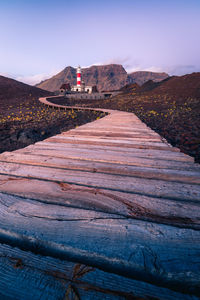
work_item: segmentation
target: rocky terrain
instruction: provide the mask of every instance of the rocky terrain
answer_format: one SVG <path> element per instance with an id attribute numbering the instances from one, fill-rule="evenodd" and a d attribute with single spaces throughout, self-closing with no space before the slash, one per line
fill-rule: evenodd
<path id="1" fill-rule="evenodd" d="M 156 131 L 174 146 L 178 147 L 184 152 L 194 157 L 196 162 L 200 162 L 200 73 L 192 73 L 194 74 L 185 75 L 180 77 L 176 76 L 166 79 L 161 82 L 157 83 L 150 81 L 141 86 L 134 84 L 128 85 L 121 89 L 122 93 L 117 96 L 110 99 L 102 100 L 82 100 L 78 102 L 71 99 L 66 99 L 56 100 L 61 104 L 80 105 L 96 107 L 109 108 L 133 112 L 143 121 L 149 126 Z"/>
<path id="2" fill-rule="evenodd" d="M 97 66 L 92 66 L 89 68 L 82 68 L 82 78 L 87 85 L 93 86 L 97 86 L 99 91 L 106 91 L 117 90 L 121 88 L 127 84 L 136 83 L 140 85 L 149 80 L 152 80 L 157 82 L 162 80 L 168 77 L 168 74 L 164 73 L 157 73 L 144 71 L 142 72 L 135 72 L 128 74 L 122 65 L 114 64 Z M 76 69 L 71 67 L 66 67 L 65 69 L 51 78 L 44 81 L 36 85 L 37 87 L 53 92 L 59 89 L 61 85 L 65 83 L 69 83 L 72 85 L 76 85 Z"/>
<path id="3" fill-rule="evenodd" d="M 39 102 L 37 98 L 44 96 L 52 95 L 52 93 L 22 83 L 12 79 L 0 76 L 0 153 L 6 151 L 10 151 L 21 148 L 51 136 L 83 124 L 100 117 L 104 115 L 99 112 L 91 112 L 68 110 L 70 111 L 60 111 L 46 107 Z"/>
<path id="4" fill-rule="evenodd" d="M 133 72 L 129 74 L 128 75 L 128 80 L 130 84 L 133 83 L 137 83 L 138 85 L 142 85 L 146 82 L 150 80 L 154 81 L 155 82 L 159 82 L 169 77 L 169 75 L 168 74 L 163 72 L 161 73 L 154 72 L 142 71 L 136 71 L 138 72 Z"/>

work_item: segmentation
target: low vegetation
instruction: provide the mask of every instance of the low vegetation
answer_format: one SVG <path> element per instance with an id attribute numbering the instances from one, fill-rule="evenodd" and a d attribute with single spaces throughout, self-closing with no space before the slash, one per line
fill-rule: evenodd
<path id="1" fill-rule="evenodd" d="M 196 162 L 200 162 L 200 124 L 199 120 L 200 112 L 200 101 L 194 98 L 180 99 L 175 99 L 171 96 L 155 95 L 150 96 L 144 95 L 136 95 L 130 94 L 126 96 L 126 101 L 122 95 L 120 95 L 115 99 L 116 103 L 113 107 L 113 103 L 107 101 L 104 105 L 110 107 L 135 113 L 136 115 L 150 127 L 162 136 L 174 146 L 178 147 L 181 151 L 194 157 Z"/>
<path id="2" fill-rule="evenodd" d="M 58 110 L 51 108 L 39 103 L 37 99 L 20 102 L 19 100 L 15 105 L 13 103 L 6 108 L 8 109 L 0 110 L 0 152 L 9 151 L 24 147 L 28 145 L 44 139 L 51 136 L 78 126 L 104 116 L 104 113 L 93 111 L 83 111 L 70 109 L 66 111 L 64 110 Z"/>

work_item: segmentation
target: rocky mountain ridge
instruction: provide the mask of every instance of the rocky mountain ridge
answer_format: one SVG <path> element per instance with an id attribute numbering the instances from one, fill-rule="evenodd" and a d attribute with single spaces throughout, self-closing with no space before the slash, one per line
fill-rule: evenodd
<path id="1" fill-rule="evenodd" d="M 159 82 L 169 77 L 170 76 L 166 73 L 164 72 L 159 72 L 141 71 L 136 71 L 138 72 L 133 72 L 129 74 L 128 73 L 128 78 L 131 84 L 132 83 L 136 83 L 141 86 L 142 85 L 146 82 L 150 80 L 152 80 L 154 82 Z"/>
<path id="2" fill-rule="evenodd" d="M 135 72 L 128 74 L 122 65 L 116 64 L 109 64 L 111 65 L 92 66 L 88 68 L 82 68 L 82 79 L 86 84 L 91 86 L 96 85 L 99 91 L 105 91 L 118 90 L 127 84 L 136 83 L 140 85 L 149 80 L 152 80 L 158 82 L 164 79 L 169 77 L 169 75 L 165 73 L 158 73 L 145 71 Z M 59 73 L 52 77 L 36 85 L 39 88 L 53 92 L 59 89 L 61 85 L 65 83 L 69 83 L 72 85 L 76 85 L 76 69 L 71 66 L 67 67 Z"/>

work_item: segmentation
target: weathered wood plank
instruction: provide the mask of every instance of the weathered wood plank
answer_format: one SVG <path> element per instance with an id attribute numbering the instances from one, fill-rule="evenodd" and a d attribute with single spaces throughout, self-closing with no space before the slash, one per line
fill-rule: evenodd
<path id="1" fill-rule="evenodd" d="M 41 155 L 51 155 L 48 153 L 52 153 L 52 156 L 58 157 L 59 153 L 62 153 L 62 157 L 76 155 L 80 156 L 84 158 L 88 158 L 93 157 L 102 161 L 103 159 L 107 161 L 115 161 L 116 156 L 118 163 L 121 159 L 122 162 L 134 162 L 141 158 L 145 161 L 145 159 L 153 159 L 156 164 L 157 162 L 157 168 L 159 168 L 159 165 L 171 163 L 176 164 L 176 162 L 182 162 L 185 167 L 189 166 L 193 166 L 193 168 L 198 168 L 192 164 L 187 164 L 189 162 L 193 162 L 193 158 L 189 157 L 182 153 L 165 151 L 164 150 L 160 151 L 152 149 L 133 149 L 127 148 L 123 149 L 115 147 L 106 147 L 108 146 L 101 147 L 98 151 L 98 145 L 95 145 L 97 147 L 93 150 L 94 145 L 64 143 L 59 143 L 49 142 L 45 140 L 43 143 L 39 142 L 34 145 L 31 145 L 23 149 L 17 150 L 16 149 L 15 153 L 25 154 L 30 153 L 32 154 L 37 153 Z"/>
<path id="2" fill-rule="evenodd" d="M 148 135 L 137 133 L 139 134 L 133 134 L 114 132 L 96 131 L 92 131 L 94 132 L 88 130 L 87 132 L 86 129 L 83 133 L 83 131 L 80 131 L 76 130 L 78 131 L 73 131 L 69 132 L 67 136 L 71 136 L 75 137 L 77 136 L 90 138 L 95 137 L 102 138 L 111 138 L 115 137 L 125 140 L 140 141 L 156 142 L 160 142 L 161 140 L 161 138 L 159 137 Z"/>
<path id="3" fill-rule="evenodd" d="M 159 223 L 168 224 L 181 227 L 196 229 L 200 227 L 200 211 L 199 207 L 200 203 L 196 202 L 177 200 L 148 197 L 143 195 L 135 195 L 113 191 L 111 192 L 105 190 L 86 187 L 80 187 L 72 184 L 44 181 L 32 179 L 11 177 L 12 176 L 4 176 L 0 175 L 0 187 L 2 192 L 36 200 L 43 203 L 75 208 L 79 208 L 107 213 L 125 217 L 151 221 Z"/>
<path id="4" fill-rule="evenodd" d="M 0 212 L 0 241 L 10 243 L 27 250 L 29 249 L 38 253 L 56 255 L 63 258 L 80 262 L 108 271 L 112 271 L 121 275 L 127 274 L 130 278 L 138 279 L 143 276 L 145 281 L 154 284 L 160 281 L 162 287 L 181 288 L 183 281 L 185 286 L 190 287 L 194 294 L 197 294 L 199 290 L 199 277 L 198 275 L 200 263 L 200 233 L 189 229 L 182 229 L 169 226 L 121 218 L 115 218 L 111 215 L 71 208 L 56 207 L 53 205 L 47 205 L 27 199 L 20 199 L 1 195 Z M 177 285 L 172 287 L 174 281 Z M 192 235 L 195 234 L 195 242 Z M 192 270 L 188 275 L 188 269 Z"/>
<path id="5" fill-rule="evenodd" d="M 29 299 L 36 300 L 40 299 L 47 300 L 57 300 L 64 299 L 67 292 L 70 291 L 75 294 L 75 290 L 79 295 L 80 299 L 92 300 L 95 299 L 117 299 L 121 300 L 128 299 L 134 299 L 134 297 L 140 297 L 140 299 L 147 299 L 147 297 L 159 297 L 160 293 L 167 300 L 182 299 L 189 300 L 191 299 L 196 300 L 198 297 L 177 293 L 165 288 L 160 288 L 146 283 L 146 284 L 114 274 L 104 272 L 99 269 L 80 264 L 67 261 L 64 262 L 58 259 L 43 256 L 24 251 L 4 245 L 0 245 L 0 299 L 7 299 L 25 300 Z"/>
<path id="6" fill-rule="evenodd" d="M 75 149 L 75 151 L 78 150 L 75 157 L 74 148 L 64 150 L 60 151 L 52 148 L 49 148 L 55 150 L 50 152 L 39 150 L 42 148 L 37 148 L 37 151 L 34 153 L 27 149 L 24 151 L 19 153 L 15 151 L 15 154 L 6 152 L 0 156 L 0 161 L 9 162 L 14 162 L 32 164 L 39 165 L 54 166 L 55 164 L 61 168 L 64 166 L 70 168 L 74 168 L 78 169 L 83 167 L 94 171 L 101 171 L 103 167 L 105 172 L 111 168 L 117 173 L 119 168 L 122 173 L 120 174 L 128 174 L 124 172 L 129 170 L 130 167 L 149 168 L 153 168 L 162 171 L 162 169 L 166 170 L 183 171 L 188 172 L 192 174 L 196 174 L 197 180 L 200 172 L 200 166 L 187 163 L 189 162 L 170 161 L 159 159 L 161 160 L 150 158 L 142 158 L 135 156 L 129 162 L 127 156 L 124 157 L 124 153 L 112 153 L 106 151 L 106 157 L 104 154 L 104 160 L 101 154 L 96 151 L 92 152 L 91 150 L 86 151 L 87 157 L 84 153 L 84 148 L 81 153 L 80 149 Z"/>
<path id="7" fill-rule="evenodd" d="M 53 168 L 30 165 L 26 165 L 1 162 L 0 167 L 0 175 L 7 175 L 11 174 L 23 178 L 29 178 L 56 181 L 80 185 L 81 186 L 95 187 L 95 188 L 112 190 L 121 191 L 138 194 L 149 195 L 147 196 L 177 199 L 193 200 L 194 199 L 200 201 L 200 186 L 192 184 L 173 182 L 155 179 L 147 179 L 127 176 L 107 174 L 103 174 L 95 172 L 94 173 L 76 170 L 65 170 L 57 168 L 58 169 Z"/>
<path id="8" fill-rule="evenodd" d="M 78 290 L 81 299 L 119 299 L 151 296 L 169 299 L 196 299 L 200 293 L 200 230 L 200 201 L 199 168 L 192 164 L 193 159 L 179 152 L 179 150 L 170 146 L 131 113 L 106 111 L 111 114 L 104 118 L 23 149 L 0 155 L 0 242 L 11 246 L 0 246 L 0 274 L 6 273 L 5 277 L 0 276 L 0 287 L 7 286 L 1 293 L 4 298 L 29 299 L 62 299 L 70 288 L 72 293 Z M 81 268 L 79 263 L 94 267 L 93 272 L 86 272 L 80 282 L 74 281 L 73 271 Z M 28 296 L 27 281 L 31 281 L 30 289 L 34 292 Z M 10 284 L 9 290 L 9 282 L 13 283 L 14 279 L 18 285 Z M 12 258 L 14 252 L 18 260 Z M 45 104 L 49 104 L 47 100 L 43 99 Z M 54 267 L 49 269 L 49 264 Z M 7 252 L 7 256 L 1 254 Z"/>
<path id="9" fill-rule="evenodd" d="M 62 134 L 66 136 L 68 132 L 75 132 L 77 130 L 83 132 L 87 131 L 94 132 L 103 132 L 101 131 L 108 132 L 114 132 L 134 134 L 147 134 L 153 136 L 160 137 L 160 135 L 146 126 L 143 127 L 134 125 L 130 126 L 114 125 L 111 123 L 110 122 L 109 126 L 105 126 L 106 124 L 99 124 L 99 122 L 93 127 L 94 123 L 92 122 L 93 123 L 88 123 L 79 127 L 72 129 L 67 132 L 63 132 Z M 105 123 L 105 117 L 104 119 L 104 123 Z M 133 132 L 133 128 L 134 126 L 134 130 Z"/>
<path id="10" fill-rule="evenodd" d="M 156 142 L 146 141 L 146 142 L 141 140 L 141 141 L 130 139 L 113 139 L 104 137 L 100 138 L 86 137 L 79 136 L 75 137 L 71 136 L 65 136 L 57 135 L 56 137 L 52 137 L 47 139 L 46 141 L 54 142 L 71 143 L 69 142 L 76 143 L 82 143 L 82 142 L 90 144 L 92 143 L 96 144 L 98 143 L 104 145 L 113 145 L 121 147 L 138 148 L 143 147 L 145 148 L 162 150 L 163 149 L 166 151 L 170 151 L 174 152 L 174 149 L 169 147 L 165 144 L 164 143 L 155 141 Z"/>
<path id="11" fill-rule="evenodd" d="M 108 140 L 103 141 L 101 140 L 97 141 L 99 140 L 94 141 L 94 139 L 90 140 L 88 139 L 87 141 L 83 139 L 84 140 L 73 139 L 67 138 L 69 139 L 62 139 L 62 137 L 60 137 L 58 141 L 57 136 L 54 138 L 50 138 L 45 141 L 49 142 L 60 143 L 72 144 L 76 144 L 83 145 L 81 144 L 90 145 L 110 146 L 119 147 L 121 147 L 121 149 L 125 148 L 138 149 L 159 150 L 161 150 L 173 152 L 179 152 L 181 151 L 176 148 L 167 147 L 161 143 L 158 145 L 153 144 L 149 145 L 145 144 L 146 143 L 141 144 L 133 143 L 131 146 L 131 143 L 123 144 L 125 143 L 113 142 L 113 143 Z M 194 159 L 193 158 L 186 155 L 185 156 L 185 161 L 194 161 Z"/>
<path id="12" fill-rule="evenodd" d="M 14 165 L 10 163 L 15 163 L 18 165 L 28 165 L 39 166 L 63 169 L 68 170 L 74 170 L 85 171 L 95 173 L 105 173 L 114 175 L 124 175 L 132 177 L 136 177 L 150 179 L 156 179 L 170 181 L 195 184 L 200 184 L 200 169 L 196 171 L 176 170 L 164 169 L 160 170 L 156 168 L 142 166 L 131 166 L 123 164 L 123 162 L 117 160 L 115 164 L 108 162 L 105 163 L 102 159 L 102 162 L 97 162 L 89 160 L 81 161 L 82 156 L 80 156 L 80 159 L 73 160 L 68 158 L 67 160 L 62 158 L 56 158 L 55 156 L 49 157 L 47 155 L 43 156 L 35 156 L 31 155 L 27 156 L 18 155 L 18 160 L 17 158 L 17 154 L 13 155 L 12 156 L 6 155 L 5 158 L 1 156 L 0 162 L 9 162 L 12 166 Z"/>
<path id="13" fill-rule="evenodd" d="M 117 129 L 107 130 L 97 130 L 99 129 L 93 130 L 88 129 L 83 130 L 73 129 L 68 132 L 68 135 L 66 132 L 61 134 L 64 136 L 76 135 L 87 136 L 98 136 L 96 137 L 102 136 L 126 138 L 140 139 L 145 138 L 143 139 L 148 139 L 160 141 L 161 139 L 161 137 L 157 135 L 154 135 L 148 132 L 140 131 L 137 130 L 136 132 L 130 131 L 130 132 L 115 130 Z"/>

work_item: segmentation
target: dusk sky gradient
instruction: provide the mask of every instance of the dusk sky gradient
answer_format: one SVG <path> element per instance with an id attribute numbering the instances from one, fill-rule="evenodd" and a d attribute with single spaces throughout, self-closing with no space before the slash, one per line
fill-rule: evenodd
<path id="1" fill-rule="evenodd" d="M 82 67 L 97 64 L 119 63 L 123 65 L 128 72 L 142 70 L 163 71 L 178 75 L 200 71 L 200 0 L 169 0 L 165 1 L 151 0 L 107 0 L 95 1 L 87 0 L 65 1 L 59 0 L 55 1 L 47 0 L 0 0 L 0 74 L 32 84 L 36 83 L 57 73 L 69 65 L 76 67 L 79 63 Z"/>

